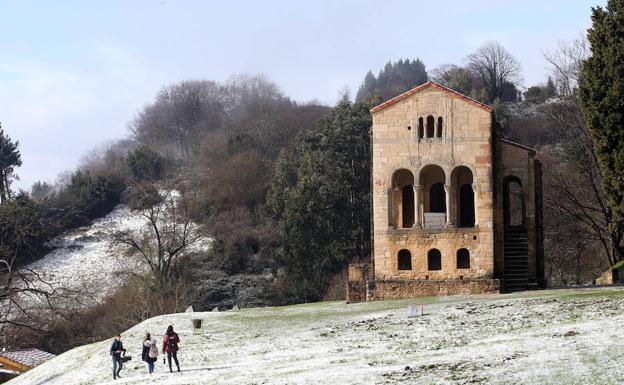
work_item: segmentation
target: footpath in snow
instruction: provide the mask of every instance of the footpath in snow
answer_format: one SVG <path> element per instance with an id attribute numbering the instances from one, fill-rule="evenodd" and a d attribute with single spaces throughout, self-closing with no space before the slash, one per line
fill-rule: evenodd
<path id="1" fill-rule="evenodd" d="M 624 288 L 612 288 L 544 291 L 505 295 L 442 297 L 355 304 L 332 302 L 270 308 L 244 309 L 236 312 L 171 314 L 150 319 L 121 334 L 124 344 L 133 358 L 121 373 L 123 378 L 113 382 L 109 349 L 112 339 L 74 349 L 51 360 L 13 380 L 9 384 L 246 384 L 598 384 L 624 384 L 624 366 L 621 362 L 622 347 L 621 326 L 624 322 Z M 168 324 L 174 325 L 182 340 L 179 355 L 182 372 L 169 374 L 159 357 L 155 374 L 150 377 L 140 357 L 141 341 L 145 331 L 160 339 Z M 425 316 L 407 319 L 407 304 L 424 304 Z M 202 318 L 205 328 L 196 334 L 192 329 L 192 318 Z"/>

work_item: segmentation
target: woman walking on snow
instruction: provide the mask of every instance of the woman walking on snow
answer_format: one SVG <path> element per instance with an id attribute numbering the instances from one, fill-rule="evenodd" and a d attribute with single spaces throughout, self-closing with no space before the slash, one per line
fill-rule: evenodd
<path id="1" fill-rule="evenodd" d="M 180 341 L 178 334 L 173 331 L 173 326 L 169 325 L 167 331 L 163 339 L 163 347 L 162 351 L 167 353 L 167 355 L 170 372 L 172 372 L 172 365 L 171 360 L 173 356 L 178 372 L 180 372 L 180 368 L 179 363 L 177 357 L 177 352 L 179 349 L 178 345 Z"/>
<path id="2" fill-rule="evenodd" d="M 142 354 L 142 360 L 146 362 L 148 366 L 148 370 L 151 375 L 154 371 L 154 365 L 157 360 L 158 352 L 158 348 L 155 340 L 151 339 L 150 333 L 146 333 L 143 343 Z"/>

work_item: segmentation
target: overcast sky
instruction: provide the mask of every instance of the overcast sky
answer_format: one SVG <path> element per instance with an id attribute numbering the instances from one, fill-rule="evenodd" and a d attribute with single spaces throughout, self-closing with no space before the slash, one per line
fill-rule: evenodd
<path id="1" fill-rule="evenodd" d="M 464 57 L 488 40 L 497 40 L 519 59 L 523 67 L 524 87 L 545 81 L 548 72 L 541 52 L 556 47 L 559 40 L 572 40 L 590 26 L 590 7 L 605 4 L 607 0 L 437 1 L 268 1 L 43 1 L 0 1 L 0 122 L 11 138 L 19 140 L 24 166 L 17 170 L 22 180 L 16 186 L 27 189 L 35 180 L 53 181 L 59 172 L 75 167 L 84 154 L 101 143 L 126 136 L 127 125 L 138 109 L 151 101 L 162 86 L 187 79 L 208 79 L 222 81 L 236 73 L 263 73 L 276 82 L 285 94 L 298 101 L 316 100 L 333 105 L 346 84 L 354 95 L 368 69 L 376 74 L 386 61 L 419 57 L 429 70 L 443 63 L 463 63 Z"/>

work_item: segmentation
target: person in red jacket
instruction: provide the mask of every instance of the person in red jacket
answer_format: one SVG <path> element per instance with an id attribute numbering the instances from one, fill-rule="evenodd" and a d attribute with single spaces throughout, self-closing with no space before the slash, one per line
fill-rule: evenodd
<path id="1" fill-rule="evenodd" d="M 172 372 L 172 364 L 171 360 L 173 356 L 178 372 L 180 372 L 180 368 L 179 363 L 177 357 L 177 352 L 179 349 L 178 345 L 180 341 L 178 334 L 173 331 L 173 326 L 169 325 L 166 333 L 163 339 L 163 354 L 167 352 L 167 355 L 170 372 Z"/>

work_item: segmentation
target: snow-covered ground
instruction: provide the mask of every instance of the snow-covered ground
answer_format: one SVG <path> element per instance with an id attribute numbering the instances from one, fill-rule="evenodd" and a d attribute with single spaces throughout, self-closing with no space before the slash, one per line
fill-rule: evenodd
<path id="1" fill-rule="evenodd" d="M 119 205 L 110 213 L 104 217 L 96 220 L 89 226 L 70 231 L 57 238 L 50 243 L 55 249 L 43 258 L 27 266 L 40 276 L 43 281 L 55 288 L 85 291 L 96 299 L 103 297 L 122 283 L 126 277 L 125 273 L 135 268 L 136 264 L 134 259 L 124 255 L 125 247 L 112 244 L 112 237 L 115 232 L 124 230 L 137 231 L 147 222 L 138 212 L 133 212 L 125 205 Z"/>
<path id="2" fill-rule="evenodd" d="M 236 312 L 171 314 L 150 319 L 122 333 L 124 345 L 133 358 L 121 373 L 123 378 L 113 382 L 108 351 L 112 339 L 74 349 L 53 359 L 13 380 L 10 384 L 146 384 L 418 384 L 624 384 L 623 345 L 620 328 L 624 323 L 624 287 L 616 288 L 541 291 L 507 295 L 441 297 L 345 305 L 339 302 L 319 303 L 284 307 L 245 309 Z M 146 331 L 159 338 L 170 323 L 175 326 L 182 340 L 179 354 L 182 372 L 169 374 L 159 357 L 155 374 L 150 377 L 140 357 L 141 338 Z M 408 319 L 406 310 L 409 303 L 424 304 L 425 316 Z M 202 318 L 205 326 L 200 333 L 193 333 L 190 321 L 194 318 Z"/>
<path id="3" fill-rule="evenodd" d="M 93 304 L 110 293 L 127 279 L 129 272 L 137 272 L 141 267 L 137 260 L 127 253 L 127 246 L 115 244 L 112 236 L 119 231 L 127 231 L 136 232 L 147 225 L 147 220 L 137 211 L 132 211 L 125 205 L 118 205 L 113 211 L 104 217 L 96 220 L 89 226 L 67 232 L 50 243 L 55 249 L 43 258 L 27 266 L 40 276 L 45 285 L 40 285 L 47 289 L 49 284 L 54 289 L 62 288 L 67 290 L 62 297 L 66 298 L 75 297 L 83 305 Z M 210 237 L 200 238 L 188 251 L 206 251 L 210 246 Z"/>

